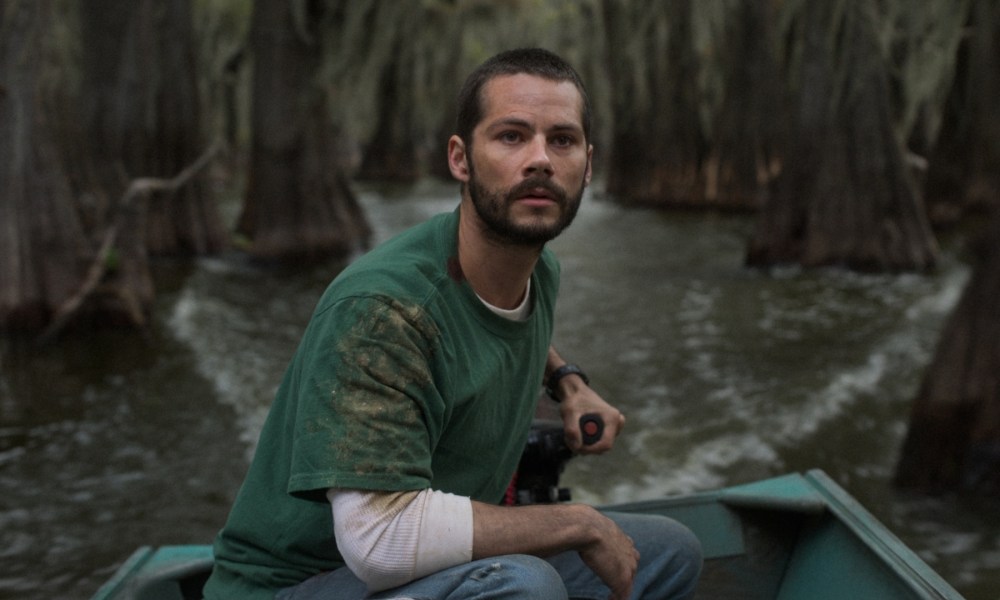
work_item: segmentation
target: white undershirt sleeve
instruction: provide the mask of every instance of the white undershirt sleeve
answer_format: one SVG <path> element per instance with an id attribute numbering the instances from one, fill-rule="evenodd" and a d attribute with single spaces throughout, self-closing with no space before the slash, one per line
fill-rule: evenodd
<path id="1" fill-rule="evenodd" d="M 473 530 L 472 505 L 469 498 L 427 489 L 418 491 L 392 492 L 334 489 L 326 492 L 332 508 L 336 543 L 349 569 L 373 591 L 388 589 L 452 566 L 470 561 L 472 556 Z"/>

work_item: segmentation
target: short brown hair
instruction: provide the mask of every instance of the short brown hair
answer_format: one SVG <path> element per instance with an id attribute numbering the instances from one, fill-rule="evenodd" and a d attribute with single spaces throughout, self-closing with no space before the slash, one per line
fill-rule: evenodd
<path id="1" fill-rule="evenodd" d="M 580 93 L 582 101 L 581 121 L 585 139 L 590 140 L 591 120 L 591 107 L 585 87 L 579 75 L 568 62 L 550 51 L 539 48 L 522 48 L 499 53 L 483 63 L 469 75 L 460 91 L 458 98 L 457 134 L 467 146 L 471 147 L 473 131 L 483 117 L 483 110 L 481 92 L 486 83 L 498 76 L 525 74 L 532 75 L 555 81 L 571 81 Z"/>

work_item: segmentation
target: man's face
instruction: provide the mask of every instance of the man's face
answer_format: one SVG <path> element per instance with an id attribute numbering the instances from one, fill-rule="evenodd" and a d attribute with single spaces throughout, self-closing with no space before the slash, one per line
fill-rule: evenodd
<path id="1" fill-rule="evenodd" d="M 571 223 L 577 212 L 584 189 L 590 180 L 592 149 L 585 140 L 581 122 L 581 96 L 572 82 L 557 82 L 530 75 L 514 75 L 494 78 L 484 86 L 482 93 L 484 116 L 473 132 L 473 147 L 466 149 L 467 187 L 470 198 L 487 234 L 502 242 L 523 245 L 541 245 L 555 237 Z"/>

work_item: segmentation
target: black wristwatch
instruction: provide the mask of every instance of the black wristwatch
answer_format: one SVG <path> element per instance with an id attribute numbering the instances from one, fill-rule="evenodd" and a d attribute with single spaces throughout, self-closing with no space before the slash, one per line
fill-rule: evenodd
<path id="1" fill-rule="evenodd" d="M 559 381 L 564 377 L 568 375 L 575 374 L 581 377 L 585 384 L 589 385 L 589 379 L 578 365 L 567 363 L 553 371 L 548 378 L 546 382 L 546 392 L 550 398 L 556 402 L 561 402 L 561 398 L 557 395 L 557 386 Z"/>

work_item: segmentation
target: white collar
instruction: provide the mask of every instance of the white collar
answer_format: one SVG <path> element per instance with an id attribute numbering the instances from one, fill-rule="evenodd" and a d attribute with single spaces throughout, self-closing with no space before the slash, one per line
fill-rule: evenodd
<path id="1" fill-rule="evenodd" d="M 505 309 L 492 305 L 477 294 L 477 296 L 483 304 L 496 314 L 507 319 L 514 321 L 526 321 L 530 313 L 530 306 L 531 280 L 529 278 L 523 298 L 522 302 L 518 306 L 513 309 Z"/>

